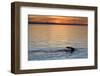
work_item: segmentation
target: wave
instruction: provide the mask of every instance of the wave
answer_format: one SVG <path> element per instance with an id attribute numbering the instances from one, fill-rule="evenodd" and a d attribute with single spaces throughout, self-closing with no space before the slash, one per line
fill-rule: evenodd
<path id="1" fill-rule="evenodd" d="M 79 59 L 88 58 L 88 52 L 87 48 L 78 48 L 72 53 L 63 51 L 53 50 L 37 50 L 29 51 L 28 54 L 28 60 L 55 60 L 68 59 Z"/>

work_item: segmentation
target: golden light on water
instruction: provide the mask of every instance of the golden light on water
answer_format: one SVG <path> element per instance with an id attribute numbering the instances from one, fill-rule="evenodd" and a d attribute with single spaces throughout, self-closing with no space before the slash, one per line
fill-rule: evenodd
<path id="1" fill-rule="evenodd" d="M 55 47 L 65 47 L 70 45 L 73 46 L 87 47 L 87 26 L 72 26 L 68 25 L 70 26 L 62 25 L 49 25 L 33 24 L 29 24 L 29 29 L 28 33 L 29 37 L 28 35 L 29 39 L 28 37 L 29 40 L 28 40 L 31 44 L 31 42 L 35 42 L 37 43 L 32 43 L 35 45 L 31 47 L 39 47 L 43 46 L 43 47 L 45 46 L 46 47 L 50 46 Z M 77 44 L 77 43 L 82 43 L 78 45 Z M 30 46 L 32 45 L 30 44 L 29 44 Z M 84 44 L 85 42 L 85 46 Z"/>

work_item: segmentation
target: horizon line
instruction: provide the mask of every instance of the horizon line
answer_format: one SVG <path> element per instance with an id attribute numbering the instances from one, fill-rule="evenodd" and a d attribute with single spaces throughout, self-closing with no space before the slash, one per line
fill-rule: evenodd
<path id="1" fill-rule="evenodd" d="M 28 24 L 50 24 L 63 25 L 89 25 L 87 24 L 77 24 L 65 23 L 59 23 L 47 22 L 28 22 Z"/>

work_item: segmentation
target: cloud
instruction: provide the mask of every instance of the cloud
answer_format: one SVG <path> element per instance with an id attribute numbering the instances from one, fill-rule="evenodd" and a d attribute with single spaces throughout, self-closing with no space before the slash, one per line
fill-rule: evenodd
<path id="1" fill-rule="evenodd" d="M 52 16 L 38 15 L 28 15 L 28 22 L 31 23 L 49 23 L 62 24 L 78 24 L 82 25 L 80 24 L 87 25 L 88 23 L 88 18 L 86 17 L 79 17 L 65 16 Z"/>

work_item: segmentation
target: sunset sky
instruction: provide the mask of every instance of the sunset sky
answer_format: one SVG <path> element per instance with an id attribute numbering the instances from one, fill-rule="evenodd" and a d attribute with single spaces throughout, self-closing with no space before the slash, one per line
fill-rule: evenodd
<path id="1" fill-rule="evenodd" d="M 76 24 L 81 25 L 87 25 L 88 23 L 88 18 L 86 17 L 80 17 L 66 16 L 51 16 L 37 15 L 28 15 L 28 22 L 29 24 L 34 23 L 38 23 L 36 24 L 40 23 L 44 23 L 55 24 L 68 24 L 73 25 L 75 24 L 78 25 Z"/>

